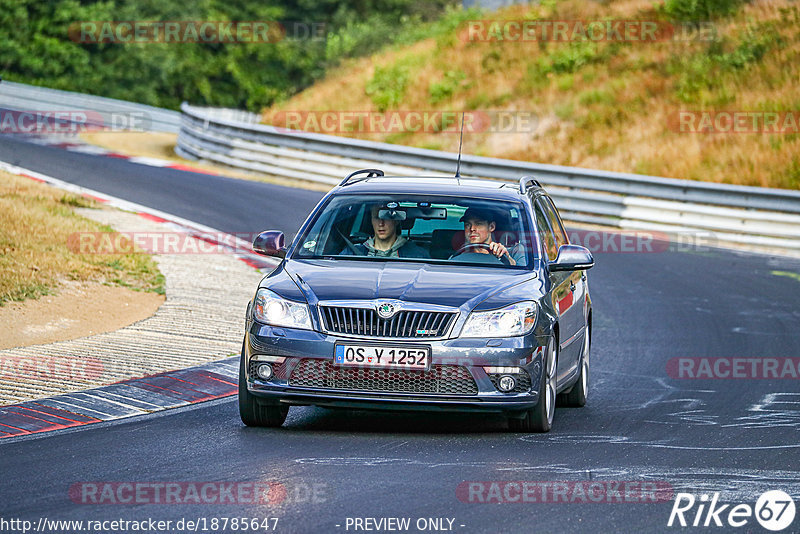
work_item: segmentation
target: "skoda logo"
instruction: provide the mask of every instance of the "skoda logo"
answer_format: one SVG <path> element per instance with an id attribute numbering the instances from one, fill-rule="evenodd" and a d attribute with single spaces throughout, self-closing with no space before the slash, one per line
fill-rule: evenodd
<path id="1" fill-rule="evenodd" d="M 392 317 L 399 309 L 399 302 L 398 304 L 390 302 L 380 302 L 376 304 L 376 309 L 379 316 L 384 319 L 388 319 Z"/>

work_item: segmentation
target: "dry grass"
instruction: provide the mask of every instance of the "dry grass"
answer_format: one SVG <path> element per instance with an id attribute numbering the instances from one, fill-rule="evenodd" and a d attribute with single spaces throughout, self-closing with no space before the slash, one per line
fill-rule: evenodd
<path id="1" fill-rule="evenodd" d="M 677 132 L 671 125 L 679 110 L 717 110 L 800 111 L 800 7 L 790 0 L 753 0 L 732 17 L 717 22 L 718 42 L 601 43 L 587 51 L 585 64 L 563 68 L 552 66 L 571 52 L 580 51 L 581 43 L 468 42 L 457 35 L 424 41 L 405 49 L 393 49 L 371 57 L 352 61 L 335 70 L 322 81 L 284 103 L 264 111 L 265 122 L 275 122 L 279 111 L 312 110 L 375 111 L 378 105 L 366 89 L 378 68 L 407 74 L 408 83 L 402 92 L 402 104 L 388 108 L 403 110 L 505 110 L 533 112 L 538 118 L 536 130 L 513 133 L 473 133 L 464 137 L 464 152 L 522 160 L 707 181 L 800 189 L 800 134 L 756 133 L 701 134 Z M 575 0 L 529 6 L 515 6 L 488 16 L 503 20 L 530 18 L 565 20 L 619 19 L 658 20 L 664 19 L 649 0 L 613 0 L 605 4 Z M 457 133 L 407 133 L 347 134 L 364 138 L 451 151 L 458 150 Z M 463 73 L 465 82 L 456 86 L 450 97 L 439 101 L 432 97 L 432 84 L 443 83 L 448 72 Z"/>
<path id="2" fill-rule="evenodd" d="M 75 214 L 72 207 L 95 207 L 93 201 L 58 190 L 23 177 L 0 172 L 0 305 L 8 301 L 20 301 L 48 294 L 56 290 L 62 281 L 94 281 L 164 294 L 164 279 L 152 258 L 146 254 L 109 255 L 77 254 L 68 247 L 70 236 L 78 232 L 90 232 L 113 231 L 109 228 Z"/>
<path id="3" fill-rule="evenodd" d="M 85 132 L 80 134 L 81 139 L 91 144 L 127 155 L 134 153 L 138 156 L 149 157 L 184 162 L 174 152 L 177 138 L 177 134 L 162 132 Z"/>

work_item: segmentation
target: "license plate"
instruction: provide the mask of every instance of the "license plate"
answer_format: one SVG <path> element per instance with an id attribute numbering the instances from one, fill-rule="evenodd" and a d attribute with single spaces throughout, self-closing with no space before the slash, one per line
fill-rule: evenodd
<path id="1" fill-rule="evenodd" d="M 418 347 L 364 344 L 336 344 L 334 351 L 334 364 L 339 366 L 387 368 L 410 370 L 430 370 L 430 347 Z"/>

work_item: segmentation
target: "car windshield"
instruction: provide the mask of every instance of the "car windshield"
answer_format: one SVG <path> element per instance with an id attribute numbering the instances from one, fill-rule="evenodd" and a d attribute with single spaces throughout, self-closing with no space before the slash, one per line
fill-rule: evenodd
<path id="1" fill-rule="evenodd" d="M 536 247 L 531 245 L 528 220 L 523 203 L 492 200 L 437 196 L 407 195 L 360 195 L 338 195 L 331 198 L 300 237 L 292 258 L 299 259 L 341 258 L 368 261 L 395 261 L 479 265 L 513 269 L 528 268 L 532 265 Z"/>

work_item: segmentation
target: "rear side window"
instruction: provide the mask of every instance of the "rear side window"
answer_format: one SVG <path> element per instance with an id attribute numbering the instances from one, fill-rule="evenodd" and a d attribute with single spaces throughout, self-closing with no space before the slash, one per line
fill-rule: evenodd
<path id="1" fill-rule="evenodd" d="M 543 210 L 549 222 L 555 236 L 557 247 L 568 244 L 568 239 L 562 223 L 552 202 L 552 200 L 546 197 L 541 197 L 538 202 L 541 202 Z"/>

